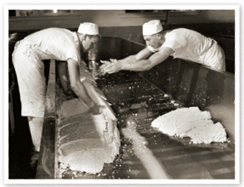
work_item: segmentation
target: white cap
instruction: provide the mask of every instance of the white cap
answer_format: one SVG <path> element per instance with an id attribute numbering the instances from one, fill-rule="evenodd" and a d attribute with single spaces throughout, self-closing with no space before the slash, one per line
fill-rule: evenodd
<path id="1" fill-rule="evenodd" d="M 143 24 L 143 35 L 152 35 L 158 33 L 163 30 L 163 28 L 161 24 L 160 20 L 152 20 Z"/>
<path id="2" fill-rule="evenodd" d="M 93 23 L 87 22 L 83 22 L 85 23 L 81 23 L 78 29 L 78 32 L 82 34 L 94 35 L 98 35 L 99 33 L 98 29 L 98 25 L 97 25 Z"/>

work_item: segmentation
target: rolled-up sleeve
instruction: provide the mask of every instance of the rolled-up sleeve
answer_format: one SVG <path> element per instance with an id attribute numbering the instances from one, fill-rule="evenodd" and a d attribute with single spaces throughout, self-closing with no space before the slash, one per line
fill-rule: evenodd
<path id="1" fill-rule="evenodd" d="M 174 50 L 174 51 L 179 48 L 183 47 L 187 45 L 187 41 L 185 37 L 178 35 L 177 35 L 174 33 L 170 33 L 168 34 L 167 34 L 165 38 L 166 38 L 166 39 L 163 45 L 161 46 L 164 47 L 168 47 Z"/>
<path id="2" fill-rule="evenodd" d="M 156 49 L 150 46 L 147 46 L 147 47 L 150 51 L 154 53 L 158 51 L 158 49 Z"/>
<path id="3" fill-rule="evenodd" d="M 81 56 L 80 58 L 80 54 L 77 48 L 75 47 L 70 47 L 68 49 L 67 47 L 66 56 L 67 59 L 65 60 L 71 59 L 76 60 L 74 61 L 80 62 Z"/>

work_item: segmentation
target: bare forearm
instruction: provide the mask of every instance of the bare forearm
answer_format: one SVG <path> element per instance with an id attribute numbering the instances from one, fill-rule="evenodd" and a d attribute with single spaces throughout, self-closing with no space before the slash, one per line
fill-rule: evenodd
<path id="1" fill-rule="evenodd" d="M 120 60 L 121 66 L 121 70 L 125 70 L 138 71 L 144 71 L 148 70 L 152 68 L 151 64 L 149 60 L 139 60 L 141 61 L 137 61 L 133 63 L 129 63 L 121 61 Z"/>
<path id="2" fill-rule="evenodd" d="M 113 60 L 112 63 L 106 63 L 101 69 L 103 70 L 100 72 L 104 72 L 110 74 L 115 73 L 122 70 L 141 71 L 149 70 L 150 69 L 162 62 L 168 58 L 171 53 L 172 55 L 173 50 L 171 48 L 165 47 L 158 52 L 152 55 L 151 54 L 151 52 L 146 48 L 140 52 L 135 56 L 131 56 L 121 60 Z M 145 58 L 149 56 L 150 56 L 148 59 Z"/>
<path id="3" fill-rule="evenodd" d="M 148 59 L 148 57 L 153 53 L 146 48 L 144 49 L 135 55 L 131 55 L 123 59 L 119 60 L 122 63 L 124 71 L 125 70 L 142 71 L 147 70 L 151 68 L 151 64 L 150 61 L 146 60 Z"/>
<path id="4" fill-rule="evenodd" d="M 78 82 L 74 85 L 72 85 L 72 89 L 77 96 L 89 107 L 91 107 L 95 105 L 94 101 L 92 100 L 87 92 L 85 87 L 84 86 L 81 82 Z"/>
<path id="5" fill-rule="evenodd" d="M 140 71 L 144 71 L 149 70 L 155 66 L 162 62 L 168 58 L 171 53 L 172 55 L 173 50 L 170 48 L 164 48 L 160 51 L 150 56 L 148 59 L 140 58 L 140 55 L 138 55 L 138 60 L 133 63 L 129 63 L 121 61 L 119 65 L 122 71 L 123 70 Z"/>
<path id="6" fill-rule="evenodd" d="M 123 63 L 128 64 L 130 64 L 136 62 L 137 60 L 135 55 L 130 55 L 132 56 L 129 56 L 123 59 L 119 60 L 120 61 Z"/>
<path id="7" fill-rule="evenodd" d="M 150 68 L 150 61 L 146 60 L 137 60 L 135 55 L 130 55 L 132 56 L 129 56 L 123 59 L 118 61 L 118 64 L 119 62 L 121 66 L 121 70 L 125 70 L 138 71 L 142 71 L 149 70 Z"/>
<path id="8" fill-rule="evenodd" d="M 69 79 L 68 76 L 67 67 L 67 63 L 65 62 L 58 62 L 57 64 L 57 68 L 60 82 L 62 87 L 63 88 L 65 93 L 67 93 L 70 89 L 69 85 L 70 85 Z"/>

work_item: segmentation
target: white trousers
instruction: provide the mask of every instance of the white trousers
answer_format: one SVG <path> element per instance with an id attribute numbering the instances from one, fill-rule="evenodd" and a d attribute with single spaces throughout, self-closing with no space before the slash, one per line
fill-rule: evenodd
<path id="1" fill-rule="evenodd" d="M 45 84 L 44 66 L 43 61 L 39 59 L 36 52 L 36 48 L 30 44 L 22 40 L 22 41 L 16 43 L 14 51 L 12 55 L 13 63 L 16 73 L 18 82 L 21 104 L 21 116 L 27 116 L 29 124 L 30 134 L 31 134 L 32 142 L 35 148 L 35 151 L 40 151 L 42 132 L 44 119 L 45 105 L 46 83 Z"/>
<path id="2" fill-rule="evenodd" d="M 16 72 L 18 83 L 20 95 L 21 105 L 22 105 L 21 110 L 21 115 L 23 116 L 40 117 L 44 117 L 46 87 L 44 71 L 44 65 L 43 61 L 38 58 L 35 47 L 28 43 L 22 40 L 15 45 L 15 49 L 12 55 L 13 63 Z"/>
<path id="3" fill-rule="evenodd" d="M 225 59 L 225 55 L 223 50 L 214 40 L 214 44 L 200 57 L 200 63 L 201 63 L 207 66 L 216 70 L 225 71 L 226 69 Z"/>
<path id="4" fill-rule="evenodd" d="M 39 152 L 40 150 L 41 141 L 43 126 L 44 119 L 43 117 L 39 118 L 33 117 L 35 118 L 29 117 L 28 116 L 29 127 L 32 140 L 32 142 L 35 148 L 35 151 Z"/>

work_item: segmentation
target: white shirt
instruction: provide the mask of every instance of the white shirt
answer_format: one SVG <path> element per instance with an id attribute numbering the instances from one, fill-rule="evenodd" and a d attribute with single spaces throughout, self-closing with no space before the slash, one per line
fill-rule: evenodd
<path id="1" fill-rule="evenodd" d="M 42 60 L 49 59 L 53 59 L 62 61 L 66 61 L 71 58 L 79 63 L 80 61 L 79 40 L 77 34 L 66 29 L 56 28 L 50 28 L 39 31 L 27 36 L 22 40 L 16 43 L 15 48 L 13 55 L 13 63 L 17 74 L 20 91 L 22 107 L 21 112 L 22 116 L 26 116 L 43 117 L 45 110 L 45 99 L 46 87 L 44 71 L 44 65 Z"/>
<path id="2" fill-rule="evenodd" d="M 66 29 L 60 28 L 49 28 L 34 33 L 24 38 L 23 40 L 31 45 L 31 47 L 35 50 L 35 54 L 37 55 L 40 60 L 49 59 L 53 59 L 63 61 L 67 61 L 70 57 L 74 60 L 79 62 L 80 61 L 79 40 L 77 34 Z"/>
<path id="3" fill-rule="evenodd" d="M 165 34 L 165 41 L 160 48 L 156 49 L 155 49 L 150 46 L 148 46 L 149 50 L 153 52 L 157 52 L 159 50 L 164 47 L 168 47 L 174 50 L 173 54 L 170 55 L 174 57 L 174 58 L 178 58 L 188 60 L 206 65 L 213 68 L 223 70 L 225 69 L 225 65 L 223 60 L 225 56 L 220 46 L 218 46 L 216 41 L 201 34 L 195 31 L 188 29 L 182 28 L 178 28 L 180 29 L 175 29 Z"/>

